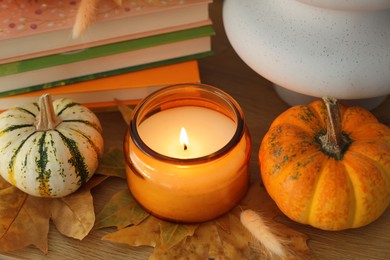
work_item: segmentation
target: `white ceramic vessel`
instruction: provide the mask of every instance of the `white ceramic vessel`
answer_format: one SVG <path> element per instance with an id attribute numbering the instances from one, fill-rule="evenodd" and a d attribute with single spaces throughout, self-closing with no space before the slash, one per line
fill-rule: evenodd
<path id="1" fill-rule="evenodd" d="M 223 17 L 225 29 L 230 42 L 237 53 L 252 69 L 278 86 L 276 89 L 281 97 L 288 103 L 293 105 L 307 101 L 307 96 L 312 97 L 332 96 L 339 99 L 352 100 L 363 100 L 368 102 L 367 106 L 371 109 L 383 100 L 390 92 L 390 0 L 247 0 L 243 1 L 231 0 L 224 0 Z"/>

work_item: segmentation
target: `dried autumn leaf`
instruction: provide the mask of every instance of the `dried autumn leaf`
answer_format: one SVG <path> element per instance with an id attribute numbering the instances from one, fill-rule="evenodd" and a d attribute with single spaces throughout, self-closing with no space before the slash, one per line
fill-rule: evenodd
<path id="1" fill-rule="evenodd" d="M 159 224 L 160 220 L 152 216 L 150 216 L 138 225 L 133 226 L 125 228 L 120 230 L 106 235 L 102 237 L 102 239 L 114 242 L 123 243 L 127 244 L 131 246 L 148 246 L 155 247 L 160 239 L 160 228 Z"/>
<path id="2" fill-rule="evenodd" d="M 130 191 L 127 188 L 113 195 L 109 202 L 105 205 L 101 212 L 97 215 L 95 225 L 95 229 L 103 228 L 104 227 L 115 226 L 119 229 L 123 228 L 130 225 L 137 225 L 150 215 L 146 212 L 139 206 L 139 205 L 131 195 Z"/>
<path id="3" fill-rule="evenodd" d="M 87 235 L 88 235 L 94 224 L 95 218 L 93 199 L 90 190 L 106 179 L 108 177 L 102 176 L 94 176 L 86 185 L 74 193 L 62 198 L 54 199 L 51 202 L 50 208 L 51 212 L 51 217 L 59 232 L 66 236 L 81 240 Z"/>
<path id="4" fill-rule="evenodd" d="M 198 225 L 192 225 L 178 224 L 165 221 L 160 221 L 160 242 L 159 247 L 163 250 L 167 250 L 171 248 L 177 244 L 185 238 L 193 235 L 195 230 L 197 229 Z"/>
<path id="5" fill-rule="evenodd" d="M 0 190 L 7 188 L 7 187 L 12 186 L 10 184 L 1 177 L 0 178 Z"/>
<path id="6" fill-rule="evenodd" d="M 50 200 L 46 199 L 29 196 L 12 186 L 1 190 L 0 193 L 0 233 L 0 251 L 11 251 L 23 248 L 28 246 L 33 245 L 40 249 L 44 253 L 48 253 L 48 246 L 47 237 L 49 229 L 50 209 L 49 211 Z"/>
<path id="7" fill-rule="evenodd" d="M 195 235 L 188 239 L 189 244 L 192 246 L 195 245 L 194 249 L 201 258 L 203 254 L 208 258 L 220 259 L 224 254 L 223 245 L 218 232 L 218 228 L 215 222 L 207 222 L 199 226 L 195 233 Z"/>
<path id="8" fill-rule="evenodd" d="M 198 226 L 194 225 L 190 226 L 176 224 L 163 221 L 151 216 L 145 219 L 141 224 L 123 229 L 111 234 L 105 235 L 102 239 L 114 242 L 125 243 L 131 246 L 151 246 L 155 248 L 149 259 L 178 259 L 184 256 L 189 259 L 205 259 L 209 258 L 220 259 L 279 259 L 270 253 L 259 242 L 254 239 L 250 233 L 241 223 L 239 217 L 240 213 L 243 209 L 247 208 L 262 212 L 274 234 L 280 237 L 287 249 L 288 254 L 285 259 L 313 259 L 314 257 L 307 245 L 307 236 L 272 220 L 280 213 L 280 212 L 265 190 L 259 183 L 255 183 L 249 190 L 247 195 L 241 203 L 229 213 L 215 220 L 203 223 Z M 159 236 L 156 234 L 160 232 Z"/>
<path id="9" fill-rule="evenodd" d="M 133 246 L 150 246 L 158 248 L 159 250 L 166 251 L 178 244 L 185 238 L 192 235 L 197 227 L 197 225 L 184 225 L 167 222 L 154 217 L 155 216 L 150 216 L 140 223 L 140 224 L 125 228 L 110 234 L 104 236 L 102 239 L 120 243 L 124 243 Z"/>
<path id="10" fill-rule="evenodd" d="M 150 257 L 151 260 L 156 259 L 160 260 L 167 259 L 167 260 L 174 259 L 181 259 L 184 255 L 188 259 L 224 259 L 224 254 L 222 244 L 222 242 L 219 238 L 217 227 L 215 226 L 213 222 L 206 222 L 198 227 L 195 232 L 192 236 L 185 237 L 181 242 L 177 244 L 169 250 L 164 250 L 157 246 Z"/>
<path id="11" fill-rule="evenodd" d="M 11 251 L 21 249 L 30 245 L 34 245 L 44 253 L 48 253 L 48 235 L 50 218 L 52 218 L 58 229 L 62 234 L 79 239 L 83 238 L 89 231 L 92 227 L 94 220 L 94 209 L 90 189 L 101 183 L 107 176 L 95 176 L 87 184 L 78 191 L 66 197 L 58 199 L 51 199 L 34 197 L 26 194 L 14 187 L 6 184 L 0 178 L 0 251 Z"/>
<path id="12" fill-rule="evenodd" d="M 104 154 L 102 158 L 98 168 L 96 172 L 99 174 L 107 176 L 117 177 L 125 179 L 126 178 L 125 161 L 124 163 L 123 153 L 121 149 L 115 148 L 109 148 Z"/>

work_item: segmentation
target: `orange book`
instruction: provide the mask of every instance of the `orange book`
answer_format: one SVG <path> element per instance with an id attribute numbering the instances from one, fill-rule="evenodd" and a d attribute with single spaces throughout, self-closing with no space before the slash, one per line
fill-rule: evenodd
<path id="1" fill-rule="evenodd" d="M 0 98 L 0 110 L 5 110 L 10 107 L 26 103 L 36 102 L 40 96 L 46 93 L 50 93 L 54 99 L 61 98 L 69 98 L 86 106 L 92 108 L 96 107 L 99 108 L 111 106 L 115 106 L 115 99 L 120 100 L 128 104 L 133 104 L 160 88 L 165 86 L 182 83 L 200 83 L 200 78 L 197 60 L 192 60 L 184 62 L 131 72 L 118 75 L 71 84 L 17 95 Z"/>

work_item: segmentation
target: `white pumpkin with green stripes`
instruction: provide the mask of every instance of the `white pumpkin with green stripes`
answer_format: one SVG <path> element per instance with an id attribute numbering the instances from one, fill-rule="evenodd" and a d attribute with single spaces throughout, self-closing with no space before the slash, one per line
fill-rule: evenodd
<path id="1" fill-rule="evenodd" d="M 95 114 L 87 108 L 68 99 L 58 99 L 52 102 L 50 95 L 43 95 L 37 103 L 32 103 L 11 108 L 0 114 L 0 174 L 7 181 L 21 190 L 33 196 L 57 198 L 65 196 L 75 191 L 89 180 L 96 170 L 103 151 L 103 142 L 102 129 L 99 121 Z"/>

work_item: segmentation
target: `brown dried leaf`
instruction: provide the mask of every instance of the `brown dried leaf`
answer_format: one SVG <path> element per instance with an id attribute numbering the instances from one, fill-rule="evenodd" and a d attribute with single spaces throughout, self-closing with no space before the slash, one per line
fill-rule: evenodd
<path id="1" fill-rule="evenodd" d="M 0 176 L 0 190 L 4 189 L 11 186 L 11 185 Z"/>
<path id="2" fill-rule="evenodd" d="M 184 239 L 179 243 L 173 247 L 169 250 L 164 250 L 160 247 L 156 247 L 151 256 L 150 259 L 181 259 L 184 255 L 188 259 L 219 259 L 224 258 L 224 254 L 222 244 L 219 238 L 217 227 L 215 226 L 213 222 L 206 222 L 198 227 L 195 232 L 193 236 L 189 236 Z"/>
<path id="3" fill-rule="evenodd" d="M 97 215 L 94 228 L 97 229 L 111 226 L 115 226 L 119 229 L 123 228 L 130 225 L 137 225 L 150 215 L 146 212 L 145 212 L 134 199 L 128 189 L 125 189 L 113 195 L 111 199 L 104 207 L 101 212 Z"/>
<path id="4" fill-rule="evenodd" d="M 14 187 L 4 183 L 4 180 L 0 180 L 0 251 L 11 251 L 24 248 L 30 245 L 34 245 L 44 253 L 48 253 L 48 241 L 47 237 L 49 229 L 49 222 L 51 217 L 58 229 L 62 234 L 76 238 L 81 239 L 87 235 L 93 226 L 94 218 L 94 208 L 90 189 L 101 183 L 101 182 L 108 177 L 104 176 L 94 177 L 83 187 L 78 191 L 66 197 L 58 199 L 51 199 L 34 197 L 26 194 Z"/>
<path id="5" fill-rule="evenodd" d="M 109 148 L 104 154 L 102 158 L 98 168 L 96 172 L 99 174 L 107 176 L 117 177 L 125 179 L 126 177 L 126 172 L 125 167 L 124 156 L 122 150 L 117 148 Z"/>
<path id="6" fill-rule="evenodd" d="M 193 235 L 198 226 L 199 225 L 190 225 L 178 224 L 165 221 L 160 221 L 160 242 L 159 247 L 163 250 L 167 250 L 178 244 L 180 242 L 185 238 Z"/>
<path id="7" fill-rule="evenodd" d="M 150 259 L 178 259 L 184 256 L 188 259 L 205 259 L 209 258 L 218 259 L 279 259 L 270 253 L 256 240 L 251 235 L 240 222 L 239 215 L 243 209 L 249 209 L 261 211 L 263 217 L 270 226 L 272 232 L 280 238 L 288 253 L 285 259 L 313 259 L 314 257 L 307 245 L 307 236 L 274 221 L 274 217 L 281 214 L 277 207 L 265 190 L 259 183 L 252 185 L 243 201 L 229 213 L 215 220 L 203 223 L 199 225 L 181 225 L 160 220 L 152 216 L 149 217 L 140 224 L 120 230 L 114 233 L 106 235 L 103 239 L 115 242 L 125 243 L 132 246 L 150 246 L 155 247 Z"/>
<path id="8" fill-rule="evenodd" d="M 47 238 L 49 227 L 50 212 L 49 210 L 50 200 L 30 196 L 11 186 L 0 191 L 0 233 L 0 251 L 11 251 L 23 248 L 28 246 L 33 245 L 40 249 L 44 253 L 48 253 L 48 245 Z"/>
<path id="9" fill-rule="evenodd" d="M 138 225 L 133 226 L 125 228 L 110 234 L 105 235 L 102 239 L 114 242 L 123 243 L 127 244 L 131 246 L 150 246 L 155 247 L 160 239 L 160 228 L 159 224 L 160 220 L 152 216 L 150 216 Z"/>

